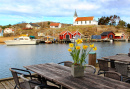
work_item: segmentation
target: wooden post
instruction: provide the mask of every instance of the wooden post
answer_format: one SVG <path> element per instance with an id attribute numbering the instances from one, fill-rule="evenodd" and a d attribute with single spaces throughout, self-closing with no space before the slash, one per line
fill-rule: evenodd
<path id="1" fill-rule="evenodd" d="M 91 65 L 96 66 L 96 53 L 94 52 L 90 52 L 89 54 L 89 58 L 88 62 L 90 63 L 87 64 Z"/>

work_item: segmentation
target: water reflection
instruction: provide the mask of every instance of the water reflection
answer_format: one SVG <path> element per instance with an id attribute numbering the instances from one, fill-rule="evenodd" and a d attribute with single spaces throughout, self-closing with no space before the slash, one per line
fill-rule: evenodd
<path id="1" fill-rule="evenodd" d="M 23 68 L 23 66 L 35 64 L 49 63 L 52 62 L 57 63 L 62 61 L 66 61 L 68 60 L 72 61 L 72 59 L 68 51 L 66 50 L 70 47 L 69 46 L 68 44 L 40 44 L 38 45 L 26 45 L 12 46 L 0 45 L 0 76 L 1 74 L 0 79 L 2 78 L 11 77 L 11 72 L 10 74 L 9 68 L 12 67 Z M 97 56 L 97 58 L 100 58 L 104 56 L 109 56 L 114 55 L 118 53 L 129 53 L 130 43 L 124 42 L 112 42 L 114 43 L 106 42 L 94 42 L 95 46 L 97 46 L 97 52 L 96 50 Z M 83 43 L 88 45 L 90 43 Z"/>

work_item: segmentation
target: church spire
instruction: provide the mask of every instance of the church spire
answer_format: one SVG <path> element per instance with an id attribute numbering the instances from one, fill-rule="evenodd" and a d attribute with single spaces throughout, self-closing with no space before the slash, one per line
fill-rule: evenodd
<path id="1" fill-rule="evenodd" d="M 74 17 L 78 17 L 76 10 L 75 8 L 75 10 Z"/>

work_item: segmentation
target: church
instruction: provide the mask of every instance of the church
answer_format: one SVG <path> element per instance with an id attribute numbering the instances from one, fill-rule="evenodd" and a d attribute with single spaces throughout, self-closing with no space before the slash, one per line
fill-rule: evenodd
<path id="1" fill-rule="evenodd" d="M 94 18 L 94 16 L 88 17 L 78 17 L 76 10 L 75 11 L 73 18 L 73 25 L 98 25 L 98 23 Z"/>

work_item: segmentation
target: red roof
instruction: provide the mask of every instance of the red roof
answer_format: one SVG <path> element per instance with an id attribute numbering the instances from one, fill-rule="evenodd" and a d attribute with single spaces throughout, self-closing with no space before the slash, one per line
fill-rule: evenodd
<path id="1" fill-rule="evenodd" d="M 77 17 L 75 21 L 89 21 L 94 19 L 94 17 Z"/>
<path id="2" fill-rule="evenodd" d="M 70 33 L 74 34 L 78 31 L 73 31 Z"/>
<path id="3" fill-rule="evenodd" d="M 60 23 L 50 23 L 50 26 L 59 26 Z"/>
<path id="4" fill-rule="evenodd" d="M 68 31 L 63 31 L 58 35 L 63 35 Z"/>

